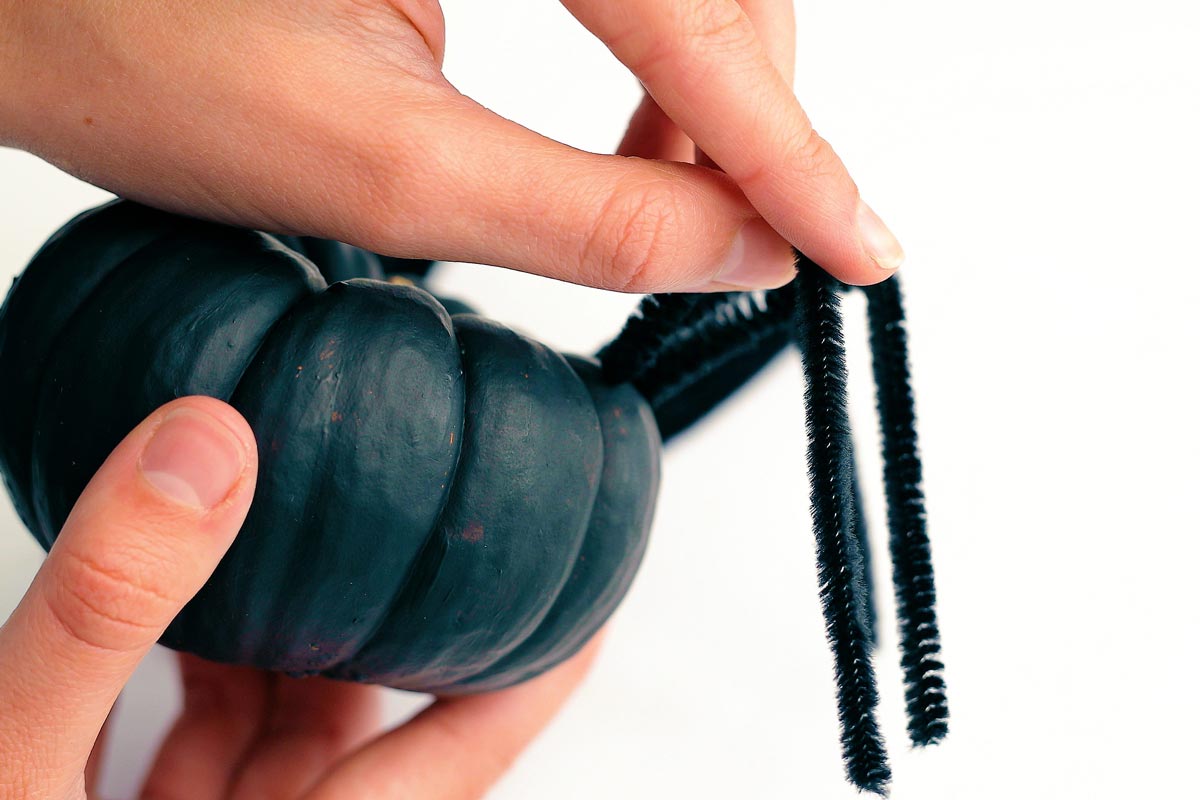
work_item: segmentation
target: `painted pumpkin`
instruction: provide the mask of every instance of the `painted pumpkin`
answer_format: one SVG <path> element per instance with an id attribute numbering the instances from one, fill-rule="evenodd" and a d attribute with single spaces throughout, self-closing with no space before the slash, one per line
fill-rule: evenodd
<path id="1" fill-rule="evenodd" d="M 299 674 L 322 674 L 415 690 L 449 692 L 500 688 L 542 672 L 576 652 L 612 612 L 626 591 L 643 554 L 657 491 L 661 442 L 651 409 L 632 385 L 607 386 L 595 361 L 564 355 L 418 287 L 388 282 L 379 256 L 336 243 L 280 237 L 191 220 L 120 200 L 82 214 L 49 240 L 15 284 L 0 312 L 0 465 L 19 513 L 43 546 L 49 548 L 84 486 L 119 440 L 154 408 L 176 397 L 202 393 L 228 401 L 247 418 L 258 440 L 261 466 L 256 496 L 242 532 L 212 578 L 169 628 L 163 644 L 207 658 Z"/>

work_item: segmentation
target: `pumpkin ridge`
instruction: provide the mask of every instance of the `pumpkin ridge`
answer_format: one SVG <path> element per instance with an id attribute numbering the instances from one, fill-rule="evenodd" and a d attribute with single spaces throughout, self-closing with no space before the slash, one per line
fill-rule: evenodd
<path id="1" fill-rule="evenodd" d="M 658 438 L 656 420 L 635 388 L 628 384 L 612 386 L 602 382 L 599 365 L 590 359 L 569 355 L 565 358 L 582 380 L 595 401 L 600 417 L 605 451 L 599 489 L 589 519 L 589 525 L 567 579 L 546 616 L 519 646 L 481 671 L 450 686 L 438 687 L 438 691 L 459 693 L 498 690 L 536 676 L 578 652 L 613 613 L 632 584 L 644 555 L 655 504 L 649 500 L 657 494 L 660 465 L 657 459 L 636 445 L 648 436 Z M 648 479 L 644 485 L 634 476 Z"/>
<path id="2" fill-rule="evenodd" d="M 247 243 L 262 244 L 254 232 L 238 230 L 211 237 L 206 225 L 180 227 L 135 251 L 91 290 L 58 334 L 56 344 L 46 363 L 37 400 L 32 459 L 33 486 L 54 487 L 55 498 L 42 491 L 32 497 L 34 513 L 51 542 L 75 499 L 104 457 L 145 415 L 167 401 L 188 394 L 208 394 L 226 401 L 243 367 L 233 372 L 217 345 L 227 337 L 238 345 L 237 355 L 250 361 L 261 346 L 259 326 L 268 331 L 276 322 L 263 303 L 270 302 L 289 307 L 295 303 L 289 296 L 307 291 L 314 272 L 281 254 L 270 256 L 275 270 L 243 271 L 241 267 L 260 258 L 264 252 L 247 249 Z M 181 305 L 183 294 L 172 305 L 190 309 L 187 317 L 171 317 L 161 304 L 137 302 L 144 293 L 157 291 L 195 270 L 190 260 L 199 242 L 215 255 L 236 259 L 203 273 L 181 291 L 204 294 L 203 288 L 219 285 L 232 293 L 230 275 L 250 281 L 257 275 L 269 298 L 246 308 L 227 303 L 224 315 L 205 305 Z M 130 369 L 131 359 L 145 367 L 136 379 L 109 383 L 103 391 L 87 391 L 86 380 L 101 381 L 105 373 L 90 348 L 105 346 L 123 348 L 109 352 L 118 371 Z M 72 469 L 52 463 L 58 457 L 71 453 Z M 39 476 L 48 469 L 57 479 L 48 482 Z M 214 328 L 214 319 L 223 319 L 227 327 Z M 127 306 L 131 314 L 110 314 Z M 159 338 L 169 331 L 171 340 Z M 95 450 L 104 443 L 103 454 Z"/>
<path id="3" fill-rule="evenodd" d="M 477 676 L 489 671 L 513 656 L 515 665 L 505 665 L 511 668 L 524 662 L 526 658 L 517 654 L 524 644 L 536 635 L 566 589 L 577 560 L 589 534 L 593 511 L 600 493 L 603 466 L 606 462 L 605 442 L 602 433 L 598 440 L 597 474 L 582 532 L 570 557 L 564 559 L 565 569 L 561 577 L 543 600 L 541 611 L 523 634 L 515 636 L 503 651 L 484 661 L 475 670 L 462 672 L 455 680 L 453 686 L 461 686 L 467 684 Z M 579 382 L 589 400 L 588 407 L 597 413 L 597 423 L 600 424 L 594 397 L 588 385 L 574 368 L 570 361 L 555 349 L 547 347 L 546 351 L 550 357 L 560 359 L 570 372 Z M 599 434 L 602 426 L 596 429 Z"/>
<path id="4" fill-rule="evenodd" d="M 444 543 L 437 534 L 454 495 L 454 487 L 462 460 L 463 447 L 459 448 L 446 480 L 451 489 L 444 496 L 438 512 L 413 563 L 396 584 L 387 605 L 389 609 L 400 607 L 402 603 L 420 599 L 437 574 L 437 566 L 432 571 L 421 568 L 435 559 L 439 567 L 445 555 Z M 382 613 L 353 655 L 327 673 L 332 678 L 345 678 L 361 682 L 361 672 L 346 665 L 362 652 L 375 644 L 391 613 Z M 451 320 L 449 328 L 450 335 L 454 340 L 454 350 L 458 360 L 458 367 L 463 376 L 463 384 L 467 383 L 467 371 L 462 366 L 462 349 Z M 458 440 L 466 441 L 467 417 L 465 413 L 458 428 Z M 440 545 L 436 558 L 426 554 L 429 548 Z M 424 589 L 415 589 L 421 583 L 425 584 Z M 470 390 L 464 386 L 464 393 Z"/>
<path id="5" fill-rule="evenodd" d="M 431 582 L 436 569 L 431 573 L 421 570 L 422 565 L 436 558 L 425 554 L 427 549 L 442 540 L 437 535 L 453 496 L 453 487 L 457 479 L 465 447 L 461 447 L 457 450 L 452 466 L 446 476 L 447 485 L 452 488 L 443 495 L 435 520 L 427 534 L 424 542 L 408 571 L 400 576 L 387 604 L 389 610 L 378 618 L 351 658 L 326 673 L 329 677 L 346 678 L 357 681 L 363 680 L 360 672 L 346 665 L 356 656 L 375 644 L 391 613 L 405 601 L 409 592 L 415 592 L 413 585 L 419 579 Z M 462 351 L 450 315 L 448 329 L 454 343 L 453 351 L 458 361 L 460 373 L 463 377 L 465 396 L 469 390 L 467 386 L 470 380 L 462 363 Z M 457 435 L 460 441 L 465 443 L 466 414 L 464 412 L 458 426 Z M 436 559 L 439 566 L 445 553 L 444 542 Z M 413 288 L 427 293 L 441 307 L 440 301 L 430 293 L 418 287 Z"/>
<path id="6" fill-rule="evenodd" d="M 156 243 L 178 232 L 185 224 L 181 218 L 166 217 L 169 224 L 141 244 L 121 256 L 107 268 L 107 273 L 83 295 L 50 336 L 44 352 L 26 368 L 35 373 L 29 383 L 29 413 L 23 414 L 24 420 L 13 418 L 21 411 L 11 407 L 13 401 L 0 399 L 0 409 L 5 419 L 0 420 L 0 430 L 10 430 L 24 422 L 28 429 L 19 446 L 25 466 L 24 487 L 15 474 L 17 464 L 9 462 L 5 452 L 9 448 L 0 448 L 0 470 L 16 503 L 18 513 L 44 550 L 48 551 L 56 535 L 43 528 L 36 511 L 33 493 L 33 457 L 35 424 L 39 402 L 49 365 L 60 347 L 62 338 L 70 323 L 103 285 L 136 255 Z M 41 246 L 30 261 L 30 265 L 57 261 L 59 252 L 73 235 L 82 237 L 76 226 L 88 222 L 121 205 L 122 201 L 114 200 L 100 206 L 80 212 Z M 28 269 L 14 281 L 0 310 L 0 369 L 10 333 L 11 302 L 16 298 L 28 303 L 27 298 L 19 298 L 20 284 L 28 273 Z"/>
<path id="7" fill-rule="evenodd" d="M 97 282 L 64 320 L 52 338 L 49 347 L 38 365 L 38 374 L 35 387 L 36 397 L 34 404 L 35 411 L 42 406 L 42 398 L 48 390 L 46 382 L 63 348 L 66 335 L 77 319 L 90 309 L 98 296 L 119 279 L 119 275 L 139 256 L 155 246 L 159 246 L 185 233 L 186 226 L 174 226 L 164 230 L 118 259 L 109 269 L 106 275 Z M 43 510 L 36 497 L 32 493 L 32 487 L 37 483 L 35 458 L 37 421 L 39 415 L 34 415 L 29 446 L 30 480 L 31 491 L 30 506 L 37 530 L 41 530 L 43 546 L 48 552 L 59 532 L 51 519 L 43 519 Z"/>
<path id="8" fill-rule="evenodd" d="M 526 648 L 543 630 L 555 614 L 556 608 L 567 591 L 580 555 L 593 531 L 592 522 L 596 507 L 604 490 L 603 481 L 604 467 L 608 460 L 607 443 L 603 435 L 603 421 L 598 417 L 601 434 L 599 442 L 599 467 L 583 533 L 571 557 L 566 560 L 567 568 L 562 578 L 543 603 L 544 609 L 536 623 L 530 626 L 524 634 L 515 638 L 505 651 L 482 663 L 473 671 L 461 675 L 452 683 L 442 686 L 430 687 L 433 692 L 451 694 L 468 686 L 468 691 L 476 691 L 471 685 L 482 676 L 507 675 L 513 672 L 528 670 L 529 655 Z M 572 357 L 564 357 L 564 361 L 581 382 L 595 407 L 596 396 L 592 392 L 592 386 L 579 374 Z M 561 353 L 551 350 L 555 354 L 563 357 Z"/>
<path id="9" fill-rule="evenodd" d="M 440 535 L 446 514 L 454 502 L 455 487 L 468 442 L 467 429 L 469 422 L 468 408 L 465 404 L 458 432 L 462 445 L 458 450 L 452 469 L 447 477 L 449 489 L 444 496 L 436 518 L 409 569 L 400 579 L 388 605 L 389 611 L 380 616 L 369 635 L 362 643 L 352 657 L 329 672 L 329 676 L 360 680 L 362 673 L 351 664 L 357 656 L 370 651 L 384 632 L 390 617 L 402 608 L 419 606 L 433 585 L 446 554 L 446 542 Z M 462 376 L 465 398 L 470 398 L 474 378 L 464 365 L 464 352 L 451 317 L 450 331 L 454 339 L 454 349 Z"/>
<path id="10" fill-rule="evenodd" d="M 271 251 L 278 250 L 305 269 L 311 294 L 299 296 L 296 301 L 283 310 L 265 330 L 252 354 L 238 374 L 229 397 L 234 397 L 243 378 L 252 365 L 258 360 L 263 347 L 282 320 L 291 314 L 294 309 L 314 294 L 327 290 L 329 286 L 316 264 L 302 254 L 292 249 L 272 235 L 255 231 L 256 236 L 267 244 Z M 259 266 L 253 274 L 261 274 L 263 269 Z"/>
<path id="11" fill-rule="evenodd" d="M 561 354 L 502 325 L 471 314 L 452 315 L 462 356 L 466 397 L 461 460 L 470 470 L 459 472 L 446 508 L 432 534 L 438 542 L 427 545 L 414 565 L 409 582 L 375 641 L 337 672 L 337 676 L 370 675 L 372 681 L 419 692 L 483 668 L 512 649 L 539 624 L 567 577 L 585 532 L 596 489 L 589 491 L 586 507 L 574 505 L 586 467 L 578 458 L 580 448 L 600 450 L 599 421 L 586 389 Z M 594 429 L 584 438 L 570 438 L 588 416 Z M 517 586 L 500 577 L 510 566 L 525 583 Z M 560 532 L 554 527 L 570 520 L 571 527 Z M 546 403 L 557 413 L 546 414 Z"/>
<path id="12" fill-rule="evenodd" d="M 458 452 L 461 403 L 460 367 L 446 313 L 427 292 L 368 280 L 340 281 L 309 297 L 277 325 L 230 400 L 254 428 L 260 451 L 260 485 L 243 530 L 174 640 L 210 647 L 207 657 L 304 674 L 328 671 L 352 657 L 389 607 L 388 602 L 442 507 L 446 472 Z M 243 618 L 251 624 L 236 636 L 218 639 L 205 632 Z M 309 575 L 298 584 L 287 576 Z"/>

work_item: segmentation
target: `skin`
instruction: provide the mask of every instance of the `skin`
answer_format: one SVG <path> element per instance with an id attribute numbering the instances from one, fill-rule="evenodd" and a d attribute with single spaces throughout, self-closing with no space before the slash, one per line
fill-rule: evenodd
<path id="1" fill-rule="evenodd" d="M 459 93 L 440 72 L 446 45 L 442 10 L 434 0 L 185 0 L 168 3 L 119 0 L 58 3 L 0 0 L 0 142 L 29 150 L 84 179 L 146 204 L 257 228 L 343 240 L 384 254 L 499 265 L 607 289 L 637 292 L 776 287 L 790 280 L 792 244 L 843 281 L 862 285 L 884 280 L 903 257 L 899 246 L 859 199 L 856 186 L 830 145 L 816 133 L 792 91 L 795 24 L 790 0 L 564 0 L 563 4 L 641 79 L 647 93 L 616 156 L 582 152 L 517 125 Z"/>
<path id="2" fill-rule="evenodd" d="M 177 2 L 0 0 L 0 145 L 22 148 L 97 186 L 160 208 L 259 229 L 337 239 L 388 255 L 492 264 L 605 289 L 633 292 L 774 288 L 791 279 L 793 245 L 848 284 L 871 284 L 888 278 L 904 257 L 899 244 L 864 203 L 840 159 L 814 129 L 792 92 L 795 23 L 791 0 L 561 0 L 641 80 L 646 92 L 615 155 L 585 153 L 532 132 L 461 95 L 440 72 L 446 45 L 442 10 L 433 0 L 181 0 Z M 185 398 L 160 409 L 127 437 L 88 486 L 26 596 L 0 634 L 0 798 L 85 798 L 98 773 L 104 723 L 122 687 L 169 621 L 206 580 L 240 527 L 252 495 L 257 466 L 253 436 L 237 412 L 212 398 Z M 163 744 L 144 788 L 144 798 L 474 798 L 484 794 L 581 681 L 595 653 L 596 643 L 540 678 L 493 694 L 440 700 L 401 728 L 379 733 L 377 689 L 317 679 L 299 680 L 181 657 L 184 709 Z M 146 467 L 152 441 L 167 441 L 183 467 L 184 478 Z M 230 438 L 217 449 L 199 432 L 206 425 Z M 169 417 L 192 431 L 159 439 Z"/>

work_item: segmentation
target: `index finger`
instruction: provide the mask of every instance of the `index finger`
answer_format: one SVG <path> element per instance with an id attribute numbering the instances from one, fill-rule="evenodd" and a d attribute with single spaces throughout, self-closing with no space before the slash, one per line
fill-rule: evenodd
<path id="1" fill-rule="evenodd" d="M 887 278 L 903 259 L 902 247 L 876 214 L 860 199 L 856 185 L 830 145 L 818 135 L 743 8 L 734 0 L 623 0 L 598 3 L 593 0 L 561 0 L 566 8 L 636 74 L 659 105 L 719 167 L 734 179 L 756 210 L 786 239 L 840 280 L 856 284 L 872 284 Z"/>
<path id="2" fill-rule="evenodd" d="M 484 795 L 559 710 L 587 674 L 603 636 L 602 630 L 575 655 L 542 675 L 515 686 L 487 693 L 440 699 L 404 725 L 384 735 L 345 759 L 306 795 L 303 800 L 339 800 L 346 797 L 476 798 Z"/>

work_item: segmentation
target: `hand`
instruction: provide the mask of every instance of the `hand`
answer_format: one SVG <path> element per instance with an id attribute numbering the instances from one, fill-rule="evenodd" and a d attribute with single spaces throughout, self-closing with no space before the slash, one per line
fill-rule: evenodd
<path id="1" fill-rule="evenodd" d="M 101 730 L 122 687 L 173 617 L 205 582 L 235 537 L 250 505 L 257 469 L 254 435 L 236 410 L 212 398 L 190 397 L 168 403 L 131 432 L 110 456 L 84 491 L 23 601 L 0 630 L 0 799 L 81 800 L 95 787 Z M 318 679 L 296 679 L 181 657 L 185 707 L 160 750 L 142 795 L 153 800 L 405 798 L 464 798 L 481 796 L 554 713 L 584 675 L 596 644 L 544 676 L 499 693 L 438 701 L 399 729 L 376 736 L 378 688 Z"/>
<path id="2" fill-rule="evenodd" d="M 791 244 L 844 281 L 867 285 L 887 278 L 903 257 L 898 243 L 865 204 L 838 156 L 814 130 L 791 90 L 795 27 L 790 0 L 563 0 L 565 6 L 635 73 L 649 91 L 617 156 L 584 153 L 525 129 L 460 94 L 440 72 L 446 41 L 441 7 L 433 0 L 284 0 L 149 3 L 132 0 L 56 3 L 0 0 L 0 142 L 23 147 L 88 181 L 151 205 L 252 227 L 338 239 L 389 255 L 495 264 L 603 288 L 641 292 L 775 287 L 791 279 Z M 692 142 L 705 153 L 694 165 Z"/>

